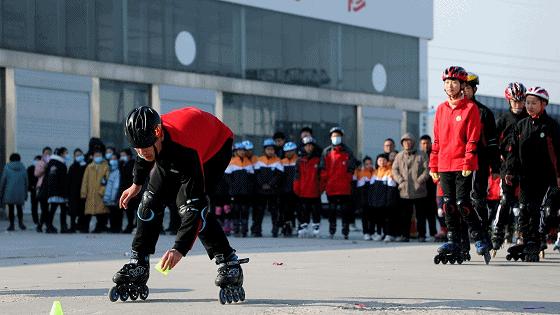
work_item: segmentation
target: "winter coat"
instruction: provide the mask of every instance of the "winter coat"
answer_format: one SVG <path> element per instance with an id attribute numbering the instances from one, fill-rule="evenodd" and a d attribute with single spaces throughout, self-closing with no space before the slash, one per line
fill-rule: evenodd
<path id="1" fill-rule="evenodd" d="M 84 162 L 80 163 L 75 161 L 69 168 L 68 175 L 68 197 L 69 205 L 72 209 L 76 209 L 76 208 L 81 202 L 81 190 L 82 182 L 85 170 L 88 165 Z"/>
<path id="2" fill-rule="evenodd" d="M 27 193 L 28 183 L 27 174 L 24 164 L 18 161 L 10 162 L 4 167 L 4 171 L 0 179 L 0 204 L 4 205 L 7 204 L 23 205 L 27 197 Z"/>
<path id="3" fill-rule="evenodd" d="M 282 174 L 284 170 L 281 161 L 278 157 L 269 158 L 266 156 L 262 156 L 258 158 L 256 165 L 254 165 L 256 182 L 256 189 L 258 194 L 265 195 L 274 195 L 279 193 L 280 183 L 281 185 Z"/>
<path id="4" fill-rule="evenodd" d="M 46 189 L 41 189 L 43 188 L 42 186 L 46 169 L 48 161 L 49 161 L 51 157 L 43 156 L 44 157 L 40 160 L 38 162 L 35 166 L 34 174 L 37 179 L 36 190 L 37 188 L 37 198 L 41 200 L 47 198 L 47 193 Z"/>
<path id="5" fill-rule="evenodd" d="M 120 184 L 120 172 L 118 168 L 110 171 L 107 182 L 105 188 L 105 192 L 103 197 L 103 201 L 106 206 L 116 206 L 118 203 Z"/>
<path id="6" fill-rule="evenodd" d="M 356 170 L 353 179 L 355 183 L 358 195 L 359 201 L 358 199 L 359 204 L 363 207 L 368 206 L 368 192 L 370 187 L 370 183 L 373 176 L 375 172 L 373 168 L 370 169 L 362 167 Z"/>
<path id="7" fill-rule="evenodd" d="M 228 166 L 225 171 L 226 181 L 229 188 L 229 196 L 245 196 L 250 195 L 253 190 L 254 180 L 254 171 L 252 163 L 249 159 L 245 158 L 242 159 L 237 156 L 232 157 Z"/>
<path id="8" fill-rule="evenodd" d="M 507 156 L 511 150 L 511 145 L 514 130 L 517 123 L 524 118 L 529 117 L 525 109 L 519 114 L 515 114 L 510 110 L 505 113 L 501 115 L 498 119 L 496 123 L 499 145 L 500 163 L 501 161 L 500 173 L 503 178 L 506 174 L 506 169 L 505 160 Z"/>
<path id="9" fill-rule="evenodd" d="M 44 184 L 46 184 L 46 194 L 47 198 L 55 197 L 59 197 L 63 199 L 66 199 L 68 195 L 68 179 L 67 168 L 64 162 L 63 158 L 57 155 L 52 155 L 47 165 L 43 181 Z"/>
<path id="10" fill-rule="evenodd" d="M 294 154 L 293 158 L 289 159 L 286 157 L 281 161 L 284 169 L 284 173 L 282 185 L 282 193 L 292 193 L 294 192 L 293 185 L 295 179 L 296 171 L 296 164 L 298 159 L 297 155 Z"/>
<path id="11" fill-rule="evenodd" d="M 343 144 L 339 145 L 331 145 L 324 149 L 319 167 L 321 171 L 321 181 L 328 196 L 345 195 L 351 195 L 352 187 L 352 177 L 357 165 L 357 161 L 349 148 Z"/>
<path id="12" fill-rule="evenodd" d="M 511 151 L 506 160 L 506 166 L 507 174 L 515 175 L 519 175 L 521 179 L 529 183 L 542 184 L 552 186 L 557 186 L 557 178 L 560 178 L 560 127 L 558 123 L 545 112 L 536 118 L 528 117 L 518 122 L 515 127 Z"/>
<path id="13" fill-rule="evenodd" d="M 28 191 L 35 191 L 38 179 L 34 176 L 35 167 L 36 166 L 32 165 L 27 168 L 28 187 Z"/>
<path id="14" fill-rule="evenodd" d="M 81 189 L 81 198 L 86 199 L 85 208 L 85 215 L 91 215 L 106 214 L 110 212 L 103 202 L 103 198 L 105 191 L 105 185 L 106 185 L 109 173 L 109 167 L 107 162 L 105 161 L 97 165 L 95 162 L 90 163 L 86 168 L 82 182 Z"/>
<path id="15" fill-rule="evenodd" d="M 319 155 L 306 155 L 297 160 L 296 165 L 296 172 L 293 187 L 296 195 L 301 198 L 319 198 L 321 194 L 320 174 L 318 169 L 320 161 Z"/>
<path id="16" fill-rule="evenodd" d="M 384 207 L 392 207 L 396 206 L 398 198 L 398 190 L 396 182 L 392 179 L 392 168 L 389 163 L 386 167 L 376 169 L 370 181 L 368 196 L 368 206 L 379 208 Z"/>
<path id="17" fill-rule="evenodd" d="M 485 167 L 490 166 L 492 173 L 498 174 L 500 167 L 499 153 L 498 142 L 498 138 L 495 117 L 491 110 L 477 100 L 473 99 L 480 113 L 481 125 L 481 132 L 479 141 L 477 145 L 477 151 L 479 167 Z"/>
<path id="18" fill-rule="evenodd" d="M 132 159 L 128 161 L 121 164 L 120 169 L 120 182 L 119 195 L 120 195 L 133 184 L 134 160 Z"/>
<path id="19" fill-rule="evenodd" d="M 427 190 L 426 183 L 429 178 L 428 157 L 424 152 L 413 149 L 399 152 L 396 156 L 392 164 L 392 174 L 393 178 L 398 185 L 401 199 L 414 199 L 425 198 L 427 195 Z M 412 139 L 412 135 L 408 134 L 404 134 L 407 138 Z"/>
<path id="20" fill-rule="evenodd" d="M 473 101 L 464 98 L 458 101 L 455 108 L 451 108 L 450 103 L 446 101 L 439 105 L 436 111 L 434 122 L 434 140 L 431 153 L 429 166 L 432 172 L 453 172 L 465 170 L 469 170 L 474 171 L 478 169 L 478 159 L 476 153 L 476 148 L 480 137 L 481 127 L 480 115 L 477 106 Z"/>

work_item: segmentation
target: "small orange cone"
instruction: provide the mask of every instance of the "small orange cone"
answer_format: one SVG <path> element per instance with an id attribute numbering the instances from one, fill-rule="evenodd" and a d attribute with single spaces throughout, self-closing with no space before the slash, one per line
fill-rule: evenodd
<path id="1" fill-rule="evenodd" d="M 60 301 L 54 301 L 50 312 L 50 315 L 63 315 L 63 312 Z"/>

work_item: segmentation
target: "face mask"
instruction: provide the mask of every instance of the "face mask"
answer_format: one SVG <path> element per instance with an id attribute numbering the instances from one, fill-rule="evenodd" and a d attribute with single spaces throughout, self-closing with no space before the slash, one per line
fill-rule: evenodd
<path id="1" fill-rule="evenodd" d="M 120 161 L 122 161 L 126 163 L 127 161 L 128 163 L 128 156 L 121 156 L 120 159 Z"/>
<path id="2" fill-rule="evenodd" d="M 72 160 L 70 156 L 68 155 L 67 154 L 64 158 L 66 163 L 69 164 L 73 161 Z"/>
<path id="3" fill-rule="evenodd" d="M 35 165 L 36 167 L 39 161 L 35 160 L 33 162 L 34 167 Z"/>
<path id="4" fill-rule="evenodd" d="M 95 157 L 94 160 L 95 163 L 98 164 L 102 163 L 103 159 L 102 157 Z"/>
<path id="5" fill-rule="evenodd" d="M 106 159 L 109 160 L 110 160 L 113 154 L 114 153 L 106 153 L 105 156 Z"/>
<path id="6" fill-rule="evenodd" d="M 331 141 L 333 145 L 337 145 L 341 144 L 342 140 L 342 138 L 340 137 L 333 137 L 332 136 Z"/>
<path id="7" fill-rule="evenodd" d="M 84 161 L 84 156 L 82 155 L 78 155 L 77 157 L 76 155 L 75 161 L 80 163 Z"/>
<path id="8" fill-rule="evenodd" d="M 109 163 L 112 169 L 116 169 L 118 166 L 118 162 L 120 161 L 116 160 L 110 160 Z"/>

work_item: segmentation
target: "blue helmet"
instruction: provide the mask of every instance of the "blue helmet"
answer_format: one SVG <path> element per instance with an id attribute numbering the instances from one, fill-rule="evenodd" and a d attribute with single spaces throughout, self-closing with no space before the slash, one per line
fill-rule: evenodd
<path id="1" fill-rule="evenodd" d="M 245 147 L 242 142 L 236 142 L 235 144 L 234 142 L 233 149 L 234 150 L 244 150 L 245 148 Z"/>
<path id="2" fill-rule="evenodd" d="M 254 147 L 253 143 L 249 140 L 246 140 L 241 143 L 244 145 L 244 146 L 246 150 L 250 150 L 254 149 Z"/>
<path id="3" fill-rule="evenodd" d="M 273 139 L 272 138 L 268 138 L 263 141 L 263 146 L 264 148 L 272 146 L 273 148 L 275 145 L 275 143 Z"/>
<path id="4" fill-rule="evenodd" d="M 296 150 L 297 149 L 297 145 L 293 142 L 290 141 L 290 142 L 285 143 L 283 147 L 283 151 L 287 152 L 288 151 Z"/>

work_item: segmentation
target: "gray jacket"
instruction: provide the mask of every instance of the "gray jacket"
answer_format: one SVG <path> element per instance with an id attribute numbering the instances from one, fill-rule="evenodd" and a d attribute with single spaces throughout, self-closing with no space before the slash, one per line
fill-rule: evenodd
<path id="1" fill-rule="evenodd" d="M 27 197 L 27 192 L 28 182 L 26 169 L 22 162 L 17 161 L 6 164 L 0 180 L 0 200 L 1 204 L 10 204 L 23 205 Z"/>
<path id="2" fill-rule="evenodd" d="M 428 165 L 429 159 L 426 153 L 415 149 L 413 144 L 413 149 L 408 151 L 404 150 L 398 153 L 393 162 L 392 169 L 393 177 L 398 185 L 401 199 L 417 199 L 427 197 L 427 190 L 426 181 L 430 178 Z M 414 140 L 411 134 L 405 134 L 403 138 Z"/>

